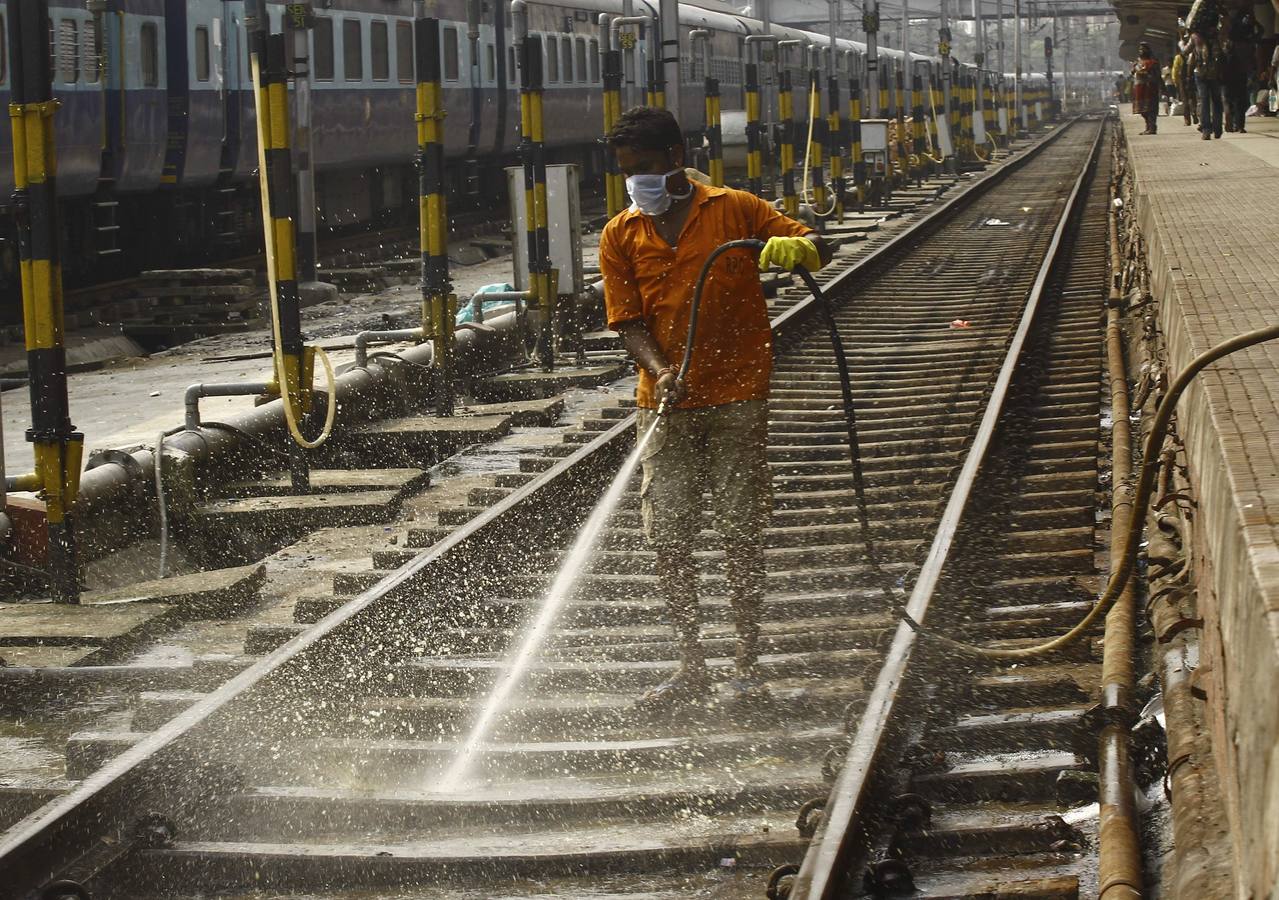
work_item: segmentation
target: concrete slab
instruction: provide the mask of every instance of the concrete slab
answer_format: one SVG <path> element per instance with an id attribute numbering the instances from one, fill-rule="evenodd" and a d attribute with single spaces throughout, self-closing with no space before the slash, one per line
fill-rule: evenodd
<path id="1" fill-rule="evenodd" d="M 236 567 L 207 570 L 169 578 L 153 580 L 115 589 L 87 592 L 81 598 L 81 605 L 107 607 L 122 604 L 147 603 L 163 603 L 182 615 L 192 617 L 219 616 L 228 614 L 256 596 L 265 576 L 265 567 L 260 564 Z"/>
<path id="2" fill-rule="evenodd" d="M 1210 698 L 1206 711 L 1235 851 L 1236 890 L 1240 896 L 1272 896 L 1279 859 L 1279 708 L 1273 690 L 1279 679 L 1279 469 L 1279 345 L 1273 342 L 1238 352 L 1205 370 L 1182 398 L 1176 415 L 1197 501 L 1194 532 L 1199 608 L 1204 618 L 1201 676 Z M 1276 224 L 1275 199 L 1279 186 L 1279 121 L 1248 118 L 1245 132 L 1207 141 L 1179 118 L 1162 117 L 1158 135 L 1140 136 L 1138 117 L 1122 115 L 1135 184 L 1132 214 L 1142 230 L 1170 373 L 1179 371 L 1193 358 L 1224 339 L 1275 323 L 1274 285 L 1279 282 L 1279 260 L 1268 246 Z"/>
<path id="3" fill-rule="evenodd" d="M 96 645 L 107 647 L 133 637 L 140 630 L 171 612 L 170 607 L 161 604 L 145 603 L 100 606 L 45 603 L 0 604 L 0 646 L 61 645 Z"/>
<path id="4" fill-rule="evenodd" d="M 512 414 L 483 415 L 442 417 L 422 415 L 369 424 L 347 434 L 341 441 L 343 450 L 356 454 L 367 465 L 390 466 L 428 466 L 466 446 L 496 439 L 508 433 L 513 423 Z"/>
<path id="5" fill-rule="evenodd" d="M 560 394 L 549 397 L 526 400 L 484 404 L 478 403 L 463 407 L 458 411 L 470 415 L 490 415 L 511 416 L 511 425 L 522 427 L 548 427 L 556 423 L 564 409 L 564 399 Z"/>
<path id="6" fill-rule="evenodd" d="M 310 481 L 313 492 L 325 494 L 390 490 L 403 494 L 426 487 L 430 481 L 430 475 L 426 470 L 415 468 L 382 468 L 378 469 L 311 469 Z M 248 497 L 292 495 L 292 482 L 289 475 L 281 474 L 258 480 L 235 482 L 227 486 L 224 492 L 230 497 Z"/>
<path id="7" fill-rule="evenodd" d="M 246 561 L 259 559 L 281 546 L 290 543 L 306 533 L 320 528 L 376 524 L 392 520 L 401 498 L 400 491 L 379 490 L 284 496 L 266 496 L 212 501 L 195 507 L 186 523 L 194 539 L 185 543 L 194 555 L 212 560 Z"/>
<path id="8" fill-rule="evenodd" d="M 549 396 L 560 393 L 567 389 L 594 386 L 618 379 L 626 374 L 631 365 L 627 360 L 618 362 L 577 368 L 561 368 L 549 373 L 536 369 L 514 372 L 491 377 L 480 382 L 476 388 L 476 395 L 484 400 L 497 401 L 526 399 Z"/>
<path id="9" fill-rule="evenodd" d="M 0 653 L 0 657 L 7 666 L 39 668 L 73 666 L 88 659 L 100 650 L 100 646 L 56 646 L 38 645 L 24 646 L 4 646 Z"/>

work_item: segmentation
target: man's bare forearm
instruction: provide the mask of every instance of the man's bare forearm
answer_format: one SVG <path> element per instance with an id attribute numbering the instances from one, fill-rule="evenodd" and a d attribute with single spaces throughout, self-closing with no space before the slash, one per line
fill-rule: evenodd
<path id="1" fill-rule="evenodd" d="M 655 376 L 661 370 L 670 364 L 645 324 L 639 320 L 631 320 L 618 325 L 617 329 L 624 341 L 627 350 L 639 365 Z"/>

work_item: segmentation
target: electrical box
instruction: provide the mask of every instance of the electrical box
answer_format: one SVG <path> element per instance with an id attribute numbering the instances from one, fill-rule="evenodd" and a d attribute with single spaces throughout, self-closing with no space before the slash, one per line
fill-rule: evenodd
<path id="1" fill-rule="evenodd" d="M 863 158 L 871 174 L 881 176 L 887 174 L 888 164 L 888 133 L 889 119 L 861 119 L 862 148 Z"/>
<path id="2" fill-rule="evenodd" d="M 546 168 L 549 244 L 552 267 L 559 270 L 559 295 L 580 294 L 584 289 L 581 237 L 581 218 L 579 194 L 579 167 L 575 165 L 553 165 Z M 522 167 L 506 168 L 514 250 L 515 286 L 517 290 L 527 290 L 529 286 L 528 269 L 528 250 L 525 213 L 524 171 Z"/>

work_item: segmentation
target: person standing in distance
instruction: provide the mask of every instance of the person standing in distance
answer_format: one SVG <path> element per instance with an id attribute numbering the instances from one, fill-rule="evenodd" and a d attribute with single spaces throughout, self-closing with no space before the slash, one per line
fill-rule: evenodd
<path id="1" fill-rule="evenodd" d="M 829 261 L 831 251 L 819 235 L 747 192 L 693 183 L 684 174 L 684 139 L 675 117 L 665 110 L 639 106 L 621 115 L 606 138 L 624 176 L 633 205 L 609 221 L 602 234 L 599 252 L 609 326 L 618 332 L 641 370 L 637 396 L 640 435 L 653 425 L 664 400 L 667 406 L 643 458 L 642 515 L 646 535 L 656 552 L 658 578 L 680 651 L 676 674 L 641 697 L 641 707 L 662 708 L 703 699 L 712 685 L 700 640 L 698 577 L 693 555 L 701 529 L 703 489 L 712 494 L 715 528 L 724 540 L 726 585 L 736 621 L 735 677 L 728 683 L 731 695 L 742 699 L 763 695 L 765 688 L 757 669 L 765 578 L 763 532 L 771 511 L 771 478 L 767 461 L 768 395 L 772 363 L 771 329 L 758 272 L 770 265 L 816 270 Z M 751 250 L 733 250 L 721 256 L 707 278 L 691 365 L 685 381 L 676 377 L 685 349 L 692 298 L 700 270 L 710 253 L 726 241 L 754 238 L 767 242 L 757 262 Z"/>

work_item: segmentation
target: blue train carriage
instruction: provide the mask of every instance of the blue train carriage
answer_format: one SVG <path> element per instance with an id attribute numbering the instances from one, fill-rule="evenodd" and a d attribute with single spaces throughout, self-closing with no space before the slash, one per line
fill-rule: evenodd
<path id="1" fill-rule="evenodd" d="M 97 191 L 103 170 L 104 154 L 108 146 L 107 115 L 107 81 L 101 62 L 101 38 L 94 17 L 76 0 L 52 0 L 49 5 L 53 94 L 59 105 L 55 118 L 55 139 L 58 152 L 57 195 L 65 201 L 76 201 L 76 208 L 84 215 L 63 223 L 68 253 L 64 253 L 64 266 L 74 271 L 76 263 L 69 258 L 79 249 L 92 246 L 91 216 L 87 216 L 89 200 Z M 15 322 L 20 316 L 16 236 L 10 205 L 14 184 L 11 126 L 7 123 L 0 130 L 0 218 L 0 280 L 7 299 L 0 308 L 0 321 Z M 0 103 L 9 104 L 12 72 L 9 56 L 7 10 L 0 4 Z"/>

